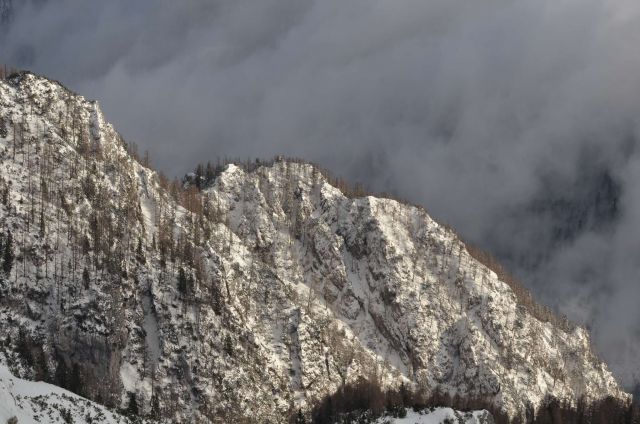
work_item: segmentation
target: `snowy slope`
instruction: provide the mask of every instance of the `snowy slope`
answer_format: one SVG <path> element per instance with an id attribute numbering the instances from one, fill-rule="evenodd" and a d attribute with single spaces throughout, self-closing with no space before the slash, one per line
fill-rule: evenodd
<path id="1" fill-rule="evenodd" d="M 417 412 L 410 410 L 406 410 L 406 416 L 402 418 L 382 417 L 375 421 L 375 424 L 451 424 L 455 423 L 464 424 L 491 424 L 494 422 L 486 411 L 477 411 L 465 413 L 448 408 L 435 408 L 431 410 L 425 410 Z"/>
<path id="2" fill-rule="evenodd" d="M 478 260 L 452 230 L 433 221 L 424 209 L 387 199 L 345 196 L 320 170 L 310 164 L 283 160 L 245 167 L 229 165 L 201 192 L 174 186 L 134 159 L 120 136 L 105 119 L 98 106 L 52 81 L 26 73 L 0 83 L 0 116 L 7 130 L 0 138 L 0 215 L 2 243 L 12 231 L 14 261 L 10 272 L 0 271 L 0 347 L 12 372 L 21 377 L 52 381 L 112 407 L 126 408 L 134 398 L 142 415 L 183 422 L 250 421 L 258 416 L 262 421 L 283 422 L 298 409 L 308 410 L 318 399 L 359 378 L 373 379 L 391 387 L 403 382 L 426 392 L 437 389 L 455 395 L 487 399 L 513 416 L 539 406 L 549 396 L 573 402 L 582 397 L 593 400 L 607 396 L 628 399 L 604 364 L 593 354 L 587 332 L 545 314 L 507 281 Z"/>
<path id="3" fill-rule="evenodd" d="M 71 422 L 78 424 L 88 423 L 122 424 L 131 422 L 128 418 L 112 412 L 100 405 L 53 385 L 41 382 L 34 382 L 21 379 L 13 376 L 5 365 L 0 365 L 0 422 L 5 423 L 12 417 L 17 418 L 17 423 L 22 424 L 60 423 Z"/>

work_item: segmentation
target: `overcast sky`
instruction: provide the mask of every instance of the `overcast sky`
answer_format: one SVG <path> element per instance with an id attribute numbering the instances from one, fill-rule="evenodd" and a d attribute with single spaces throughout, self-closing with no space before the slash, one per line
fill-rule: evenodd
<path id="1" fill-rule="evenodd" d="M 592 329 L 599 350 L 629 389 L 640 379 L 640 155 L 636 147 L 640 125 L 640 4 L 635 0 L 153 0 L 88 2 L 77 0 L 14 1 L 13 17 L 0 25 L 0 59 L 44 74 L 101 103 L 107 116 L 127 139 L 150 151 L 155 166 L 178 176 L 193 168 L 197 162 L 218 157 L 269 157 L 278 154 L 308 158 L 375 190 L 392 192 L 423 205 L 437 218 L 453 225 L 463 237 L 492 250 L 545 302 Z"/>

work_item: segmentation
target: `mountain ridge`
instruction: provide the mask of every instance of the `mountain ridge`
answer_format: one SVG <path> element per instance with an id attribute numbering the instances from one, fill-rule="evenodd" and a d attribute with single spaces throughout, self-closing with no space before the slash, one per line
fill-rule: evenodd
<path id="1" fill-rule="evenodd" d="M 1 118 L 8 131 L 0 136 L 2 173 L 13 178 L 0 184 L 9 202 L 1 207 L 3 227 L 15 234 L 16 263 L 2 280 L 0 324 L 12 338 L 3 344 L 8 359 L 28 377 L 42 377 L 64 385 L 80 375 L 82 383 L 73 389 L 110 406 L 126 407 L 135 398 L 142 415 L 159 419 L 243 422 L 257 416 L 276 423 L 363 376 L 391 387 L 402 382 L 430 392 L 436 387 L 462 396 L 485 397 L 511 416 L 524 415 L 529 408 L 540 409 L 549 395 L 575 404 L 580 398 L 599 399 L 608 395 L 627 403 L 628 399 L 604 364 L 593 354 L 585 329 L 563 325 L 551 314 L 548 323 L 537 318 L 548 313 L 502 274 L 491 269 L 491 260 L 468 247 L 453 231 L 430 218 L 425 209 L 371 196 L 350 198 L 314 165 L 279 159 L 251 170 L 231 164 L 200 191 L 190 184 L 180 187 L 141 164 L 95 103 L 71 93 L 58 84 L 30 73 L 19 73 L 0 83 Z"/>

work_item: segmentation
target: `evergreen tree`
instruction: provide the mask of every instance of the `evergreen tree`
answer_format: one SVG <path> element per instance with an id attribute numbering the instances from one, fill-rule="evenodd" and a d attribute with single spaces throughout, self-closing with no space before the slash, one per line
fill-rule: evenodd
<path id="1" fill-rule="evenodd" d="M 136 252 L 137 261 L 144 265 L 146 263 L 146 259 L 144 254 L 143 247 L 142 239 L 140 238 L 139 237 Z"/>
<path id="2" fill-rule="evenodd" d="M 306 424 L 306 420 L 303 414 L 301 409 L 299 409 L 295 419 L 295 424 Z"/>
<path id="3" fill-rule="evenodd" d="M 229 356 L 233 356 L 233 343 L 231 338 L 228 334 L 225 336 L 224 343 L 224 348 L 223 346 L 225 353 Z"/>
<path id="4" fill-rule="evenodd" d="M 131 392 L 128 393 L 129 399 L 129 401 L 128 406 L 126 412 L 129 416 L 136 416 L 139 414 L 139 410 L 135 393 Z"/>
<path id="5" fill-rule="evenodd" d="M 212 182 L 215 177 L 215 170 L 211 163 L 212 162 L 208 162 L 206 166 L 205 173 L 205 180 L 207 184 L 211 182 Z"/>
<path id="6" fill-rule="evenodd" d="M 191 282 L 191 276 L 187 276 L 187 273 L 185 272 L 183 267 L 178 268 L 178 292 L 183 296 L 188 294 L 190 290 Z"/>
<path id="7" fill-rule="evenodd" d="M 41 209 L 40 214 L 40 236 L 43 237 L 44 237 L 46 228 L 45 226 L 45 222 L 44 213 L 43 209 Z"/>
<path id="8" fill-rule="evenodd" d="M 194 279 L 193 274 L 189 272 L 187 275 L 187 282 L 186 293 L 187 295 L 191 295 L 195 286 L 195 282 Z"/>
<path id="9" fill-rule="evenodd" d="M 13 243 L 11 231 L 8 231 L 3 258 L 3 269 L 6 274 L 10 274 L 13 264 L 14 257 L 13 250 Z"/>
<path id="10" fill-rule="evenodd" d="M 202 164 L 198 164 L 196 168 L 194 173 L 195 175 L 195 184 L 198 189 L 202 189 L 202 181 L 204 177 L 204 170 Z"/>
<path id="11" fill-rule="evenodd" d="M 219 284 L 214 280 L 211 287 L 212 293 L 212 304 L 213 310 L 216 315 L 221 315 L 222 311 L 223 304 L 222 293 L 220 289 Z"/>
<path id="12" fill-rule="evenodd" d="M 0 118 L 0 137 L 5 138 L 7 137 L 8 133 L 8 132 L 5 120 L 1 117 Z"/>
<path id="13" fill-rule="evenodd" d="M 177 287 L 179 292 L 181 295 L 185 295 L 187 292 L 188 287 L 188 283 L 186 275 L 183 267 L 179 267 L 178 278 L 178 283 Z"/>
<path id="14" fill-rule="evenodd" d="M 88 269 L 85 267 L 83 270 L 82 278 L 85 290 L 89 289 L 90 279 L 90 275 Z"/>

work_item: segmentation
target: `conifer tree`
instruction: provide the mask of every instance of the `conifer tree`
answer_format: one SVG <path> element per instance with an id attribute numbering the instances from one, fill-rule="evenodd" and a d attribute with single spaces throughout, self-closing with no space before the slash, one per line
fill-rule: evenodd
<path id="1" fill-rule="evenodd" d="M 135 393 L 130 392 L 128 393 L 129 397 L 129 401 L 127 411 L 126 411 L 129 416 L 137 416 L 139 412 L 139 410 Z"/>
<path id="2" fill-rule="evenodd" d="M 45 224 L 44 212 L 43 209 L 41 209 L 40 214 L 40 236 L 43 237 L 44 237 L 46 229 Z"/>
<path id="3" fill-rule="evenodd" d="M 146 259 L 144 254 L 143 247 L 142 239 L 140 238 L 139 237 L 136 252 L 136 257 L 138 261 L 142 264 L 146 264 Z"/>
<path id="4" fill-rule="evenodd" d="M 222 295 L 219 285 L 216 281 L 213 281 L 211 287 L 212 300 L 212 304 L 213 310 L 216 315 L 221 315 L 222 311 L 223 302 Z"/>
<path id="5" fill-rule="evenodd" d="M 295 424 L 306 424 L 306 420 L 303 414 L 301 409 L 299 409 L 295 419 Z"/>
<path id="6" fill-rule="evenodd" d="M 0 137 L 5 138 L 7 137 L 8 133 L 5 120 L 1 117 L 0 118 Z"/>
<path id="7" fill-rule="evenodd" d="M 7 239 L 3 256 L 3 268 L 4 272 L 8 275 L 11 271 L 13 264 L 14 257 L 13 250 L 13 243 L 11 231 L 8 231 Z"/>
<path id="8" fill-rule="evenodd" d="M 188 281 L 183 267 L 179 267 L 178 278 L 178 283 L 177 287 L 179 292 L 181 295 L 185 295 L 187 293 L 188 285 Z"/>
<path id="9" fill-rule="evenodd" d="M 85 267 L 83 271 L 82 278 L 85 290 L 89 289 L 90 277 L 90 275 L 88 269 Z"/>
<path id="10" fill-rule="evenodd" d="M 224 344 L 223 348 L 225 352 L 228 356 L 233 356 L 233 343 L 231 337 L 227 334 L 224 339 Z"/>

